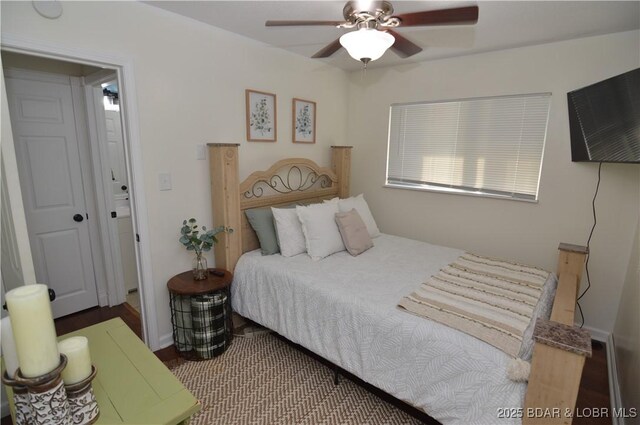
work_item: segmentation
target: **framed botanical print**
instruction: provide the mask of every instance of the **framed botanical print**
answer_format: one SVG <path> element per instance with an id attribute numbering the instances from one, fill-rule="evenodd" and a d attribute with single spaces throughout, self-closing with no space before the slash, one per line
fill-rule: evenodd
<path id="1" fill-rule="evenodd" d="M 315 143 L 316 139 L 316 104 L 315 102 L 294 98 L 292 102 L 293 114 L 293 128 L 292 130 L 294 143 Z"/>
<path id="2" fill-rule="evenodd" d="M 275 94 L 246 89 L 245 91 L 246 99 L 246 135 L 248 141 L 258 141 L 275 142 L 277 139 L 277 119 L 276 96 Z"/>

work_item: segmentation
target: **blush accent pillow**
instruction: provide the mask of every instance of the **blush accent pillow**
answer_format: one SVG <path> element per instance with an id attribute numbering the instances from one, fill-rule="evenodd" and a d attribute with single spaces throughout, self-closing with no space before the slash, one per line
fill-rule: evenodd
<path id="1" fill-rule="evenodd" d="M 272 206 L 271 210 L 273 214 L 278 244 L 282 255 L 286 257 L 294 256 L 306 252 L 305 237 L 303 233 L 296 209 L 292 208 L 273 208 Z"/>
<path id="2" fill-rule="evenodd" d="M 335 220 L 335 214 L 339 212 L 337 203 L 325 203 L 323 204 L 314 204 L 302 207 L 297 205 L 296 210 L 303 230 L 306 246 L 306 251 L 312 259 L 317 260 L 324 258 L 334 253 L 346 250 Z"/>
<path id="3" fill-rule="evenodd" d="M 344 244 L 347 250 L 352 256 L 356 256 L 369 249 L 374 246 L 373 242 L 369 234 L 365 224 L 357 210 L 354 208 L 347 212 L 342 212 L 335 214 L 335 220 L 341 235 Z"/>
<path id="4" fill-rule="evenodd" d="M 326 203 L 334 203 L 337 201 L 340 212 L 347 212 L 353 209 L 357 210 L 362 220 L 365 224 L 371 238 L 374 238 L 380 235 L 380 232 L 375 221 L 368 205 L 362 194 L 357 195 L 357 196 L 344 199 L 332 198 L 334 199 L 323 201 Z"/>

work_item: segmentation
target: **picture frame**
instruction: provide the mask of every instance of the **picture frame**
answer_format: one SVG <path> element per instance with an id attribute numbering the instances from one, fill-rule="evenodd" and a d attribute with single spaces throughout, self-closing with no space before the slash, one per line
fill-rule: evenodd
<path id="1" fill-rule="evenodd" d="M 316 142 L 316 102 L 297 98 L 292 98 L 292 127 L 293 143 L 307 143 L 312 144 Z"/>
<path id="2" fill-rule="evenodd" d="M 248 89 L 245 90 L 246 106 L 246 136 L 248 141 L 265 142 L 277 142 L 277 99 L 275 94 Z"/>

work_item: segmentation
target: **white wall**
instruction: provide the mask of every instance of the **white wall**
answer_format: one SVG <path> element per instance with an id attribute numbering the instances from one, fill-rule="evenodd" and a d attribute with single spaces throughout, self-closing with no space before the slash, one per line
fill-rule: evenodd
<path id="1" fill-rule="evenodd" d="M 354 144 L 352 193 L 364 192 L 382 231 L 523 262 L 555 270 L 558 242 L 586 244 L 592 222 L 591 203 L 597 176 L 597 164 L 571 162 L 566 92 L 570 91 L 640 66 L 640 32 L 635 31 L 414 64 L 368 71 L 364 77 L 360 72 L 352 72 L 349 95 L 349 141 Z M 456 195 L 384 188 L 389 105 L 393 103 L 478 97 L 551 91 L 552 100 L 538 204 Z M 639 208 L 640 167 L 636 164 L 603 164 L 601 189 L 597 200 L 598 224 L 592 240 L 590 265 L 592 288 L 582 301 L 587 326 L 608 332 L 612 331 L 633 239 Z"/>
<path id="2" fill-rule="evenodd" d="M 124 93 L 137 98 L 150 234 L 140 236 L 150 240 L 159 332 L 160 338 L 169 335 L 171 330 L 166 283 L 171 276 L 191 267 L 191 255 L 177 242 L 179 226 L 184 218 L 195 217 L 203 224 L 212 224 L 208 168 L 208 162 L 195 160 L 197 143 L 240 143 L 240 172 L 242 178 L 255 169 L 265 168 L 277 159 L 293 156 L 305 156 L 329 166 L 331 144 L 346 144 L 348 75 L 342 71 L 262 44 L 138 2 L 63 2 L 64 13 L 58 20 L 49 20 L 39 16 L 29 2 L 1 2 L 1 34 L 58 46 L 129 57 L 134 61 L 137 93 Z M 278 143 L 246 142 L 244 92 L 247 88 L 276 93 L 278 110 Z M 291 101 L 293 97 L 317 101 L 317 143 L 313 145 L 291 144 Z M 173 190 L 160 192 L 158 188 L 158 173 L 172 173 Z"/>
<path id="3" fill-rule="evenodd" d="M 628 409 L 640 406 L 640 313 L 639 307 L 640 303 L 640 218 L 638 219 L 635 235 L 635 240 L 627 270 L 626 278 L 619 307 L 614 329 L 615 350 L 617 363 L 618 377 L 622 402 L 622 407 Z M 640 416 L 633 420 L 627 419 L 626 425 L 640 424 Z"/>

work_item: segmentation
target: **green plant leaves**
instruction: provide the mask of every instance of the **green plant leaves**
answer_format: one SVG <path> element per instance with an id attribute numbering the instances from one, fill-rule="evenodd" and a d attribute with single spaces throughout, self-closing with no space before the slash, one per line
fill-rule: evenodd
<path id="1" fill-rule="evenodd" d="M 195 217 L 188 220 L 184 220 L 180 229 L 180 233 L 179 242 L 185 246 L 188 251 L 195 251 L 198 256 L 203 252 L 210 251 L 213 245 L 219 241 L 215 236 L 220 233 L 233 233 L 233 229 L 223 226 L 218 226 L 213 229 L 208 229 L 204 226 L 201 227 L 202 232 L 196 230 L 198 227 Z"/>

